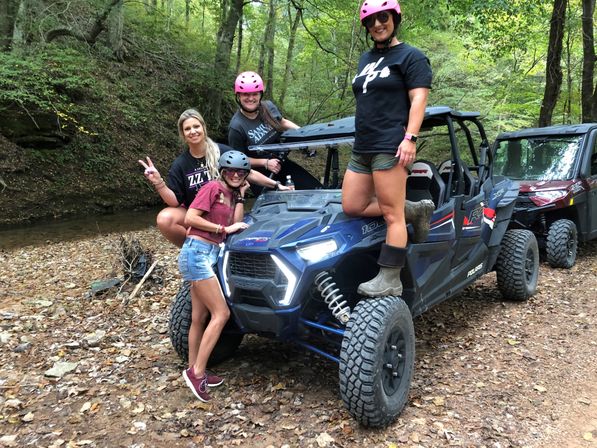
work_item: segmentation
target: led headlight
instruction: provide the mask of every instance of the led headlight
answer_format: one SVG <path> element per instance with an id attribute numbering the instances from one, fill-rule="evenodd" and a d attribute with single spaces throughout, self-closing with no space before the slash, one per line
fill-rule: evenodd
<path id="1" fill-rule="evenodd" d="M 310 262 L 316 262 L 321 260 L 325 258 L 335 252 L 338 248 L 336 241 L 334 239 L 330 239 L 299 247 L 297 247 L 297 252 L 300 257 L 304 260 Z"/>
<path id="2" fill-rule="evenodd" d="M 551 191 L 539 191 L 535 193 L 529 197 L 534 204 L 538 206 L 548 205 L 549 204 L 557 201 L 565 197 L 569 192 L 565 190 L 553 190 Z"/>
<path id="3" fill-rule="evenodd" d="M 275 255 L 270 255 L 287 280 L 287 287 L 283 299 L 280 303 L 280 305 L 288 305 L 290 302 L 297 282 L 297 278 L 295 274 Z"/>

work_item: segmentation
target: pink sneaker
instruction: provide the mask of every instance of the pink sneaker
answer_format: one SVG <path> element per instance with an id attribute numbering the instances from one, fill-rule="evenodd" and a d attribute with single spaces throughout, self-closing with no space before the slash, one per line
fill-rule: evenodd
<path id="1" fill-rule="evenodd" d="M 192 367 L 182 372 L 183 377 L 187 385 L 193 392 L 196 397 L 203 402 L 208 402 L 212 399 L 207 391 L 207 386 L 208 382 L 206 373 L 201 378 L 197 378 L 194 373 L 193 369 Z"/>
<path id="2" fill-rule="evenodd" d="M 207 377 L 207 386 L 210 387 L 216 387 L 220 385 L 224 382 L 224 379 L 216 375 L 212 372 L 206 371 Z"/>

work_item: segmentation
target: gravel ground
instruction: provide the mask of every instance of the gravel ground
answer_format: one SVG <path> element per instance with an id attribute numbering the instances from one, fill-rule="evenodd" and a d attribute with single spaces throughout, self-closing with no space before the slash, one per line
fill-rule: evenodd
<path id="1" fill-rule="evenodd" d="M 182 364 L 171 347 L 167 332 L 169 308 L 180 282 L 176 262 L 177 249 L 168 245 L 154 229 L 125 233 L 153 251 L 158 262 L 153 281 L 145 283 L 137 296 L 126 306 L 121 303 L 132 289 L 127 284 L 119 295 L 116 288 L 100 296 L 88 297 L 92 281 L 121 275 L 119 235 L 102 235 L 87 239 L 0 251 L 0 446 L 95 447 L 389 447 L 597 447 L 597 243 L 582 245 L 578 263 L 570 270 L 555 270 L 542 263 L 538 293 L 526 303 L 502 302 L 493 274 L 486 275 L 456 298 L 441 304 L 415 320 L 417 360 L 409 403 L 395 423 L 383 430 L 370 430 L 359 426 L 347 413 L 339 396 L 337 368 L 333 363 L 293 346 L 255 337 L 246 337 L 235 358 L 218 366 L 217 371 L 227 382 L 215 391 L 215 401 L 206 406 L 194 398 L 181 379 Z"/>

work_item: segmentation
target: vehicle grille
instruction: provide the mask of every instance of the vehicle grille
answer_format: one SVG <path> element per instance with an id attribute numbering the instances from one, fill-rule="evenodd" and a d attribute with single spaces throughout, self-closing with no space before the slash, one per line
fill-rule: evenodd
<path id="1" fill-rule="evenodd" d="M 535 207 L 535 205 L 528 196 L 525 196 L 521 195 L 517 198 L 516 203 L 516 208 L 522 209 L 526 209 Z"/>
<path id="2" fill-rule="evenodd" d="M 269 254 L 237 253 L 231 252 L 229 259 L 229 266 L 231 274 L 245 277 L 274 280 L 278 269 L 275 263 Z"/>
<path id="3" fill-rule="evenodd" d="M 239 293 L 239 296 L 236 303 L 242 303 L 262 307 L 269 307 L 268 301 L 262 294 L 260 291 L 241 290 Z"/>

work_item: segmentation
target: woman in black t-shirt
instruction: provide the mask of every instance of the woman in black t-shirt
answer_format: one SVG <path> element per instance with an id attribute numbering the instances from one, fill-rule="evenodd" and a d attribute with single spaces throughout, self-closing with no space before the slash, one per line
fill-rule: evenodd
<path id="1" fill-rule="evenodd" d="M 168 205 L 157 215 L 157 225 L 160 231 L 167 239 L 178 247 L 182 247 L 186 237 L 187 229 L 184 222 L 186 212 L 202 185 L 218 176 L 218 161 L 220 154 L 232 149 L 228 146 L 216 143 L 208 137 L 205 122 L 200 113 L 193 109 L 188 109 L 180 115 L 177 126 L 180 137 L 189 148 L 176 158 L 171 167 L 168 174 L 167 182 L 163 179 L 149 157 L 138 162 L 145 168 L 145 176 L 154 187 L 162 199 Z M 278 183 L 251 169 L 248 181 L 272 188 L 276 188 Z"/>
<path id="2" fill-rule="evenodd" d="M 321 188 L 321 184 L 309 172 L 293 161 L 288 159 L 283 161 L 275 157 L 265 158 L 261 155 L 248 150 L 249 146 L 278 143 L 283 130 L 298 129 L 298 125 L 284 117 L 275 104 L 271 101 L 262 99 L 264 92 L 264 86 L 262 78 L 256 72 L 248 71 L 239 74 L 236 79 L 234 89 L 239 108 L 233 116 L 229 124 L 228 142 L 231 147 L 246 154 L 250 158 L 251 166 L 261 173 L 274 179 L 283 182 L 289 174 L 298 189 L 310 189 Z M 259 194 L 260 189 L 251 188 L 254 194 Z"/>
<path id="3" fill-rule="evenodd" d="M 415 160 L 417 135 L 423 120 L 432 77 L 429 61 L 421 51 L 397 40 L 396 32 L 401 20 L 401 10 L 396 0 L 365 0 L 360 10 L 360 20 L 374 43 L 373 48 L 361 55 L 357 73 L 352 82 L 356 103 L 355 128 L 355 141 L 352 155 L 345 174 L 342 187 L 343 207 L 345 213 L 356 216 L 383 216 L 387 225 L 386 242 L 382 246 L 378 262 L 381 268 L 376 278 L 358 286 L 359 294 L 370 297 L 402 294 L 400 271 L 405 263 L 407 239 L 405 212 L 406 181 L 409 168 Z M 429 219 L 433 211 L 433 203 L 428 201 L 412 204 L 411 219 L 425 224 L 428 233 Z"/>

